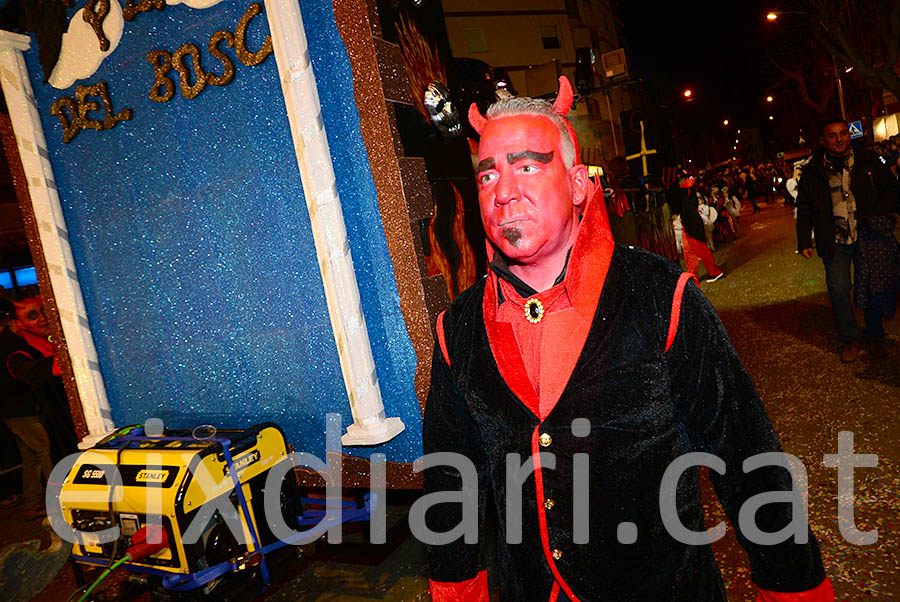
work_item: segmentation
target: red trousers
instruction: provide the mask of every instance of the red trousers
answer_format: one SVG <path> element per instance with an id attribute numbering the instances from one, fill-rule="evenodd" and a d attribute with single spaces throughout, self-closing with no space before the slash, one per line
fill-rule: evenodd
<path id="1" fill-rule="evenodd" d="M 686 264 L 686 270 L 696 275 L 698 274 L 699 261 L 703 262 L 707 270 L 709 276 L 714 277 L 720 274 L 722 271 L 715 263 L 711 251 L 705 242 L 696 240 L 684 231 L 682 232 L 683 248 L 683 252 Z"/>

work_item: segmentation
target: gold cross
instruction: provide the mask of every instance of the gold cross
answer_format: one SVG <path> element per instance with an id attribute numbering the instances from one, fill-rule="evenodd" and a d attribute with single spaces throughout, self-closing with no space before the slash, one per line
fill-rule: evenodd
<path id="1" fill-rule="evenodd" d="M 646 147 L 644 120 L 640 121 L 641 137 L 641 151 L 632 155 L 626 156 L 626 160 L 631 160 L 640 157 L 642 161 L 643 173 L 645 177 L 648 175 L 647 159 L 646 160 L 647 155 L 657 154 L 657 150 L 655 149 L 648 150 Z"/>

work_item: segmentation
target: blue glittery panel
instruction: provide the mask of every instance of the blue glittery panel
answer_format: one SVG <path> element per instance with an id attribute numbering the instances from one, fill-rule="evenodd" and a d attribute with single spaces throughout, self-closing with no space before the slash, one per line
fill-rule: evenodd
<path id="1" fill-rule="evenodd" d="M 329 318 L 274 55 L 258 66 L 245 67 L 225 44 L 219 45 L 235 62 L 235 81 L 224 87 L 209 86 L 193 100 L 183 98 L 175 71 L 176 95 L 166 104 L 148 99 L 155 75 L 145 55 L 152 50 L 174 51 L 185 42 L 200 48 L 203 68 L 221 75 L 223 66 L 206 50 L 210 35 L 217 30 L 233 30 L 250 1 L 227 1 L 203 11 L 180 5 L 139 15 L 126 25 L 119 46 L 94 75 L 63 91 L 44 84 L 35 41 L 25 56 L 38 104 L 85 302 L 114 419 L 119 426 L 158 416 L 173 428 L 208 423 L 224 428 L 239 428 L 267 420 L 280 424 L 297 450 L 324 455 L 324 416 L 330 412 L 342 413 L 345 428 L 352 420 Z M 351 68 L 335 24 L 330 0 L 301 1 L 301 5 L 362 302 L 387 415 L 401 417 L 407 430 L 386 445 L 343 450 L 357 457 L 386 452 L 389 461 L 410 462 L 421 454 L 421 416 L 413 385 L 416 360 L 405 326 L 353 97 Z M 70 144 L 62 144 L 63 128 L 49 110 L 56 98 L 75 95 L 75 86 L 107 81 L 114 110 L 133 109 L 134 118 L 106 131 L 82 130 Z M 264 14 L 251 20 L 247 47 L 258 50 L 269 30 Z M 88 116 L 102 120 L 102 110 Z"/>

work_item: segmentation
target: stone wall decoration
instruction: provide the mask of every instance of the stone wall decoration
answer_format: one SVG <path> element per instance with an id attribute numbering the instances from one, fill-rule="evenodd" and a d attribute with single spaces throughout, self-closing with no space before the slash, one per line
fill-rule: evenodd
<path id="1" fill-rule="evenodd" d="M 397 127 L 407 156 L 419 156 L 424 158 L 435 210 L 430 218 L 420 220 L 418 228 L 425 257 L 426 276 L 442 276 L 450 300 L 470 286 L 485 270 L 484 235 L 480 220 L 469 147 L 462 130 L 457 88 L 447 67 L 451 57 L 441 3 L 437 0 L 423 3 L 412 0 L 378 4 L 384 38 L 399 45 L 413 102 L 411 106 L 399 103 L 395 105 Z"/>

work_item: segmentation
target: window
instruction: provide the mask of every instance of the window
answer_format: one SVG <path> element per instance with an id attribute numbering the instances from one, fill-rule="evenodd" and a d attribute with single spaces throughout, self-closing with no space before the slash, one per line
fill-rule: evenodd
<path id="1" fill-rule="evenodd" d="M 18 286 L 22 286 L 37 285 L 36 269 L 31 265 L 30 267 L 20 268 L 15 270 L 14 275 Z"/>
<path id="2" fill-rule="evenodd" d="M 4 269 L 0 272 L 0 287 L 7 290 L 16 289 L 37 284 L 37 277 L 35 269 L 33 266 L 15 268 L 14 270 Z"/>
<path id="3" fill-rule="evenodd" d="M 469 28 L 464 30 L 464 39 L 467 53 L 479 53 L 488 52 L 488 48 L 483 30 L 480 28 Z"/>
<path id="4" fill-rule="evenodd" d="M 558 35 L 557 28 L 555 25 L 540 25 L 540 33 L 544 49 L 557 49 L 561 48 Z"/>

